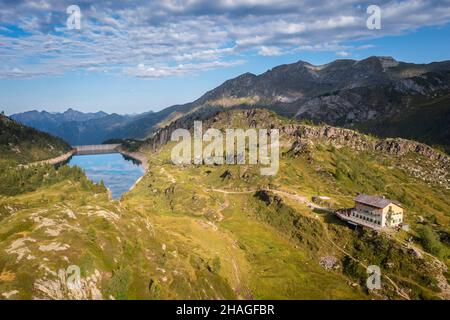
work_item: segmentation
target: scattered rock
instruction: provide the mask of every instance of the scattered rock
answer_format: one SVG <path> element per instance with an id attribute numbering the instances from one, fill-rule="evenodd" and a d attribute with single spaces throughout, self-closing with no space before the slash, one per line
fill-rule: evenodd
<path id="1" fill-rule="evenodd" d="M 65 211 L 65 212 L 68 217 L 72 219 L 76 219 L 76 217 L 75 213 L 71 210 L 67 208 Z"/>
<path id="2" fill-rule="evenodd" d="M 53 251 L 62 251 L 66 250 L 71 247 L 70 246 L 66 244 L 62 244 L 58 242 L 54 242 L 47 245 L 43 245 L 39 246 L 39 250 L 44 252 Z"/>
<path id="3" fill-rule="evenodd" d="M 61 269 L 57 272 L 50 272 L 56 279 L 50 280 L 45 278 L 36 280 L 34 287 L 39 295 L 34 298 L 37 299 L 48 299 L 61 300 L 65 299 L 84 300 L 102 300 L 103 298 L 101 292 L 96 285 L 101 282 L 102 278 L 101 273 L 97 270 L 92 274 L 84 278 L 80 278 L 70 279 L 71 273 L 66 273 L 66 270 Z"/>
<path id="4" fill-rule="evenodd" d="M 2 293 L 2 296 L 6 298 L 7 299 L 8 299 L 13 296 L 19 293 L 19 291 L 17 290 L 13 290 L 13 291 Z"/>
<path id="5" fill-rule="evenodd" d="M 36 240 L 35 239 L 24 237 L 26 238 L 21 238 L 14 241 L 12 243 L 5 251 L 9 254 L 17 254 L 17 257 L 16 262 L 18 263 L 24 256 L 29 254 L 30 250 L 26 247 L 25 248 L 26 242 L 36 242 Z"/>
<path id="6" fill-rule="evenodd" d="M 157 269 L 156 267 L 157 271 L 159 271 L 164 274 L 166 273 L 166 270 L 162 268 L 157 267 Z"/>
<path id="7" fill-rule="evenodd" d="M 391 269 L 396 265 L 392 262 L 389 262 L 386 264 L 387 268 Z"/>
<path id="8" fill-rule="evenodd" d="M 90 217 L 91 216 L 97 216 L 102 217 L 108 220 L 112 221 L 116 221 L 120 219 L 119 215 L 113 212 L 104 210 L 99 210 L 95 211 L 90 211 L 86 214 Z"/>

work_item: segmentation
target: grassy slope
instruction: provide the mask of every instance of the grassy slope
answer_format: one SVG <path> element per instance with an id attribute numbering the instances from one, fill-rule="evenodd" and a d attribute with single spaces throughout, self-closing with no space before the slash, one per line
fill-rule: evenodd
<path id="1" fill-rule="evenodd" d="M 104 298 L 129 299 L 205 299 L 225 298 L 282 299 L 337 299 L 400 298 L 399 293 L 385 275 L 412 298 L 436 298 L 441 294 L 438 285 L 440 272 L 434 260 L 426 255 L 420 258 L 398 242 L 409 236 L 403 232 L 395 235 L 396 241 L 385 235 L 377 236 L 370 232 L 355 232 L 329 214 L 309 208 L 301 196 L 309 197 L 318 194 L 331 196 L 335 207 L 349 207 L 356 192 L 384 193 L 405 203 L 407 207 L 407 222 L 411 224 L 413 237 L 424 222 L 436 232 L 449 233 L 450 191 L 412 177 L 398 166 L 403 162 L 421 160 L 415 157 L 410 160 L 336 148 L 318 143 L 306 153 L 297 156 L 287 153 L 282 156 L 280 172 L 276 177 L 261 177 L 256 166 L 175 166 L 170 163 L 170 145 L 150 155 L 150 171 L 135 188 L 125 196 L 121 202 L 108 200 L 106 192 L 100 187 L 94 186 L 78 175 L 66 173 L 65 179 L 42 185 L 38 190 L 11 197 L 0 196 L 0 294 L 18 291 L 13 298 L 47 297 L 54 298 L 73 298 L 75 293 L 67 290 L 58 276 L 52 273 L 74 264 L 81 267 L 83 286 L 80 295 L 87 298 L 94 297 L 97 288 Z M 367 276 L 364 267 L 350 259 L 348 254 L 365 265 L 376 264 L 382 268 L 384 291 L 367 293 L 364 284 Z M 216 126 L 245 126 L 239 112 L 227 114 Z M 320 257 L 333 256 L 339 260 L 335 270 L 326 270 L 319 265 Z M 258 195 L 257 189 L 267 189 L 268 199 Z M 227 169 L 232 175 L 227 178 L 221 177 Z M 414 245 L 420 249 L 420 239 L 416 238 Z M 87 285 L 87 276 L 96 280 Z M 273 118 L 270 123 L 285 122 Z"/>
<path id="2" fill-rule="evenodd" d="M 216 274 L 217 268 L 212 268 L 214 260 L 208 260 L 200 243 L 195 253 L 196 245 L 190 244 L 180 233 L 177 239 L 172 237 L 173 233 L 165 232 L 163 226 L 152 220 L 151 216 L 127 205 L 109 201 L 105 190 L 90 184 L 83 178 L 78 179 L 69 177 L 65 180 L 48 187 L 44 187 L 35 192 L 18 195 L 13 198 L 4 197 L 0 199 L 1 218 L 0 223 L 0 279 L 1 293 L 17 290 L 16 298 L 72 298 L 76 295 L 64 289 L 65 285 L 56 274 L 74 264 L 81 268 L 83 283 L 87 281 L 87 276 L 94 277 L 97 271 L 99 275 L 90 288 L 86 285 L 81 291 L 83 297 L 92 298 L 91 288 L 101 288 L 104 299 L 112 296 L 118 299 L 131 298 L 149 299 L 158 298 L 233 298 L 234 294 L 227 283 Z M 180 220 L 178 224 L 207 238 L 208 233 L 200 223 Z M 212 232 L 210 237 L 218 243 L 218 247 L 222 246 L 222 239 L 218 239 Z"/>
<path id="3" fill-rule="evenodd" d="M 60 155 L 70 150 L 70 146 L 61 139 L 52 136 L 29 127 L 24 126 L 0 114 L 0 145 L 1 161 L 11 161 L 17 163 L 26 163 L 49 159 Z"/>

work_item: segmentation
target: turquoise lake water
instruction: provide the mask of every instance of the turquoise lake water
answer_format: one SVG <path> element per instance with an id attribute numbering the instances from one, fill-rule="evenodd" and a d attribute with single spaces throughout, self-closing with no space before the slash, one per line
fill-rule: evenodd
<path id="1" fill-rule="evenodd" d="M 98 183 L 103 180 L 106 187 L 110 189 L 114 199 L 120 198 L 122 194 L 126 193 L 144 173 L 143 167 L 136 161 L 125 157 L 119 153 L 112 154 L 88 155 L 76 155 L 71 158 L 68 164 L 71 166 L 76 166 L 80 167 L 85 171 L 88 178 L 93 182 Z"/>

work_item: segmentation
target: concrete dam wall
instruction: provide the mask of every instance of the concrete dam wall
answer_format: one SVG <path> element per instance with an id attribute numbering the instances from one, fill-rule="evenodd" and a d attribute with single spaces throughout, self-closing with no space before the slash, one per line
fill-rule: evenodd
<path id="1" fill-rule="evenodd" d="M 73 146 L 76 155 L 84 155 L 103 154 L 114 153 L 118 153 L 119 151 L 120 144 L 105 144 L 103 145 L 93 145 L 77 146 Z"/>

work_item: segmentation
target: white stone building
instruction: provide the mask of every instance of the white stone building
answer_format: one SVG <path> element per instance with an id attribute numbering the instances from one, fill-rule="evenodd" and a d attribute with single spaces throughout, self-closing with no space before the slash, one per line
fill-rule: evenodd
<path id="1" fill-rule="evenodd" d="M 391 228 L 399 226 L 403 223 L 404 207 L 399 202 L 382 197 L 366 195 L 359 195 L 354 199 L 355 203 L 355 208 L 337 212 L 337 215 L 342 219 L 350 223 L 367 227 L 378 230 L 385 228 Z"/>

